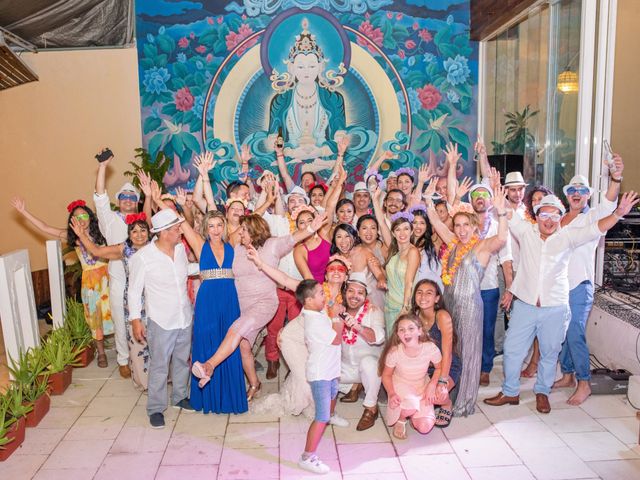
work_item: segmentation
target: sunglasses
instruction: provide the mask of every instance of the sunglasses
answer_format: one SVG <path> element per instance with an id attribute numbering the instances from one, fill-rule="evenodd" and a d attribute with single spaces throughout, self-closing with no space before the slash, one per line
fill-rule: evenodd
<path id="1" fill-rule="evenodd" d="M 337 273 L 335 272 L 342 273 L 346 273 L 347 271 L 346 267 L 345 267 L 341 265 L 337 265 L 333 266 L 330 266 L 326 268 L 326 273 Z"/>
<path id="2" fill-rule="evenodd" d="M 577 193 L 580 195 L 587 195 L 590 193 L 590 189 L 587 187 L 583 186 L 577 187 L 573 186 L 569 186 L 566 190 L 566 195 L 571 196 Z"/>
<path id="3" fill-rule="evenodd" d="M 552 213 L 545 212 L 538 214 L 539 219 L 542 220 L 550 219 L 554 222 L 556 222 L 560 221 L 561 217 L 561 215 L 557 213 Z"/>
<path id="4" fill-rule="evenodd" d="M 118 200 L 121 201 L 127 201 L 137 202 L 137 196 L 134 194 L 121 194 L 118 196 Z"/>
<path id="5" fill-rule="evenodd" d="M 471 192 L 470 197 L 472 198 L 470 199 L 475 199 L 479 198 L 488 199 L 492 196 L 491 195 L 490 193 L 486 191 L 476 191 L 478 190 Z"/>
<path id="6" fill-rule="evenodd" d="M 76 215 L 75 214 L 74 218 L 80 221 L 85 221 L 89 220 L 90 217 L 88 213 L 84 213 Z"/>

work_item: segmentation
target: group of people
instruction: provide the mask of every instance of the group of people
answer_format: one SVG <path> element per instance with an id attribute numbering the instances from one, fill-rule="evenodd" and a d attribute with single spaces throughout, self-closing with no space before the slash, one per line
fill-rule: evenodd
<path id="1" fill-rule="evenodd" d="M 81 294 L 86 318 L 96 341 L 98 366 L 107 367 L 103 338 L 113 332 L 120 374 L 148 393 L 147 410 L 151 426 L 162 429 L 169 398 L 167 383 L 171 379 L 171 405 L 190 411 L 237 414 L 252 410 L 313 417 L 299 467 L 321 474 L 330 470 L 315 454 L 326 425 L 349 426 L 334 410 L 340 392 L 340 402 L 362 402 L 363 412 L 356 430 L 371 429 L 380 414 L 379 403 L 387 401 L 385 419 L 396 438 L 406 438 L 408 421 L 420 434 L 448 426 L 454 416 L 473 415 L 480 386 L 488 385 L 495 355 L 495 327 L 499 308 L 511 314 L 504 344 L 504 380 L 500 394 L 483 400 L 490 405 L 519 404 L 520 376 L 535 376 L 536 410 L 549 413 L 548 395 L 553 387 L 577 386 L 568 403 L 578 405 L 589 396 L 589 355 L 584 331 L 593 299 L 595 249 L 601 236 L 640 201 L 633 191 L 619 197 L 624 163 L 614 154 L 605 194 L 595 209 L 587 206 L 594 192 L 585 176 L 575 175 L 562 190 L 569 208 L 545 186 L 527 185 L 520 172 L 509 172 L 504 179 L 489 164 L 483 143 L 475 143 L 481 182 L 458 181 L 456 168 L 461 156 L 454 144 L 445 148 L 447 177 L 437 177 L 425 166 L 382 173 L 381 164 L 394 156 L 388 151 L 371 163 L 363 179 L 351 186 L 342 161 L 350 139 L 342 137 L 329 182 L 304 169 L 297 185 L 288 173 L 283 147 L 275 142 L 277 173 L 265 170 L 255 182 L 249 176 L 251 153 L 242 147 L 238 178 L 225 187 L 225 198 L 214 198 L 209 173 L 216 163 L 210 152 L 193 160 L 198 176 L 192 193 L 179 188 L 171 195 L 142 171 L 137 174 L 141 192 L 128 182 L 116 194 L 116 208 L 112 210 L 105 186 L 106 170 L 114 158 L 100 154 L 94 197 L 95 212 L 81 199 L 68 204 L 68 226 L 55 229 L 27 211 L 24 200 L 15 197 L 12 205 L 37 229 L 74 247 L 83 269 Z M 263 396 L 253 353 L 264 344 L 268 380 L 279 376 L 281 356 L 290 371 L 277 394 Z M 560 361 L 563 377 L 555 382 L 556 363 Z M 529 365 L 521 369 L 531 351 Z"/>

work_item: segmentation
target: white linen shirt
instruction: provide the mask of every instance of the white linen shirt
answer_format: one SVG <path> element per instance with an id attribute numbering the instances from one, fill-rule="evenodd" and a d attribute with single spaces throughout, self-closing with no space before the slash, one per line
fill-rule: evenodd
<path id="1" fill-rule="evenodd" d="M 343 368 L 345 364 L 351 365 L 355 365 L 359 364 L 361 357 L 368 355 L 380 356 L 385 339 L 385 325 L 383 312 L 379 309 L 370 301 L 367 313 L 362 319 L 361 326 L 372 329 L 374 333 L 374 341 L 370 344 L 359 333 L 355 343 L 351 345 L 344 342 L 342 344 L 342 354 Z M 362 306 L 355 315 L 356 319 L 361 312 L 363 307 Z"/>
<path id="2" fill-rule="evenodd" d="M 602 233 L 595 222 L 579 228 L 570 228 L 560 229 L 545 240 L 541 239 L 538 226 L 521 219 L 518 215 L 513 215 L 509 223 L 511 233 L 520 244 L 521 256 L 518 270 L 510 290 L 517 298 L 526 303 L 535 306 L 546 307 L 568 305 L 569 295 L 569 289 L 568 268 L 570 257 L 577 247 L 600 237 Z"/>
<path id="3" fill-rule="evenodd" d="M 263 218 L 269 226 L 271 235 L 275 237 L 287 236 L 291 234 L 289 219 L 285 216 L 264 212 Z M 280 259 L 278 268 L 294 279 L 299 280 L 303 279 L 297 268 L 293 255 L 293 250 Z"/>
<path id="4" fill-rule="evenodd" d="M 516 271 L 518 267 L 520 256 L 520 246 L 517 240 L 514 237 L 511 244 L 512 264 L 513 271 L 514 277 Z M 526 206 L 522 202 L 514 211 L 513 209 L 514 214 L 519 216 L 523 221 L 526 217 Z"/>
<path id="5" fill-rule="evenodd" d="M 322 380 L 330 380 L 340 377 L 341 367 L 341 344 L 333 345 L 336 333 L 332 326 L 332 321 L 324 312 L 302 309 L 302 315 L 304 315 L 304 339 L 309 353 L 306 364 L 306 378 L 308 382 Z"/>
<path id="6" fill-rule="evenodd" d="M 599 237 L 575 249 L 570 258 L 568 270 L 569 282 L 569 288 L 573 289 L 581 283 L 587 280 L 594 284 L 595 251 L 601 238 Z M 617 201 L 612 202 L 604 197 L 598 207 L 589 210 L 585 213 L 581 213 L 572 221 L 563 229 L 573 229 L 583 227 L 611 214 L 617 208 Z"/>
<path id="7" fill-rule="evenodd" d="M 129 268 L 130 272 L 128 293 L 129 309 L 129 319 L 141 318 L 141 301 L 143 289 L 145 296 L 147 320 L 151 320 L 166 330 L 185 329 L 192 323 L 192 310 L 187 291 L 188 261 L 184 245 L 180 243 L 175 246 L 173 260 L 167 255 L 159 250 L 155 239 L 135 253 L 129 261 Z"/>
<path id="8" fill-rule="evenodd" d="M 496 253 L 491 255 L 483 276 L 480 286 L 481 290 L 487 290 L 494 289 L 499 287 L 498 276 L 498 265 L 501 265 L 508 261 L 513 261 L 511 235 L 508 233 L 506 244 Z M 491 222 L 486 234 L 484 238 L 488 238 L 497 235 L 498 231 L 498 220 L 494 218 L 490 215 L 487 220 Z"/>
<path id="9" fill-rule="evenodd" d="M 108 245 L 117 245 L 122 243 L 128 239 L 128 228 L 124 220 L 123 214 L 112 210 L 107 192 L 100 194 L 94 193 L 93 198 L 99 225 L 99 229 L 105 238 Z M 126 278 L 124 267 L 122 260 L 110 260 L 108 266 L 111 284 L 115 283 L 121 284 L 123 291 Z"/>

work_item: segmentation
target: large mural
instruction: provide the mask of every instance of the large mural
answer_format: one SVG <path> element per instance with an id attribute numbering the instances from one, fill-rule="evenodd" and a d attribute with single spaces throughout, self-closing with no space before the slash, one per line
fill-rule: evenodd
<path id="1" fill-rule="evenodd" d="M 192 187 L 197 174 L 191 165 L 193 156 L 207 149 L 215 153 L 216 166 L 210 173 L 215 186 L 237 178 L 240 147 L 247 144 L 252 154 L 251 174 L 258 177 L 264 169 L 275 169 L 274 143 L 279 136 L 284 139 L 287 164 L 294 179 L 304 171 L 327 173 L 332 166 L 341 137 L 349 135 L 349 147 L 345 160 L 351 182 L 361 179 L 369 163 L 385 149 L 393 151 L 397 157 L 382 165 L 382 170 L 418 166 L 427 161 L 441 173 L 445 167 L 443 149 L 448 142 L 456 142 L 464 155 L 459 174 L 474 172 L 472 145 L 476 132 L 477 48 L 468 38 L 469 8 L 468 0 L 250 0 L 238 1 L 136 0 L 137 38 L 144 144 L 153 157 L 160 149 L 175 162 L 164 180 L 166 188 Z"/>

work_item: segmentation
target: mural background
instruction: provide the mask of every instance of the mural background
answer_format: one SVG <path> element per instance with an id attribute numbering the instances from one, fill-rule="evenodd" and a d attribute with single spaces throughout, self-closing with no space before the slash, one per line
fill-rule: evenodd
<path id="1" fill-rule="evenodd" d="M 260 48 L 266 32 L 275 31 L 269 43 L 262 47 L 277 72 L 287 71 L 282 62 L 301 30 L 300 19 L 309 18 L 309 29 L 328 58 L 326 69 L 337 70 L 339 61 L 347 60 L 343 84 L 335 90 L 344 98 L 347 131 L 352 139 L 346 162 L 351 181 L 360 180 L 369 162 L 385 148 L 398 153 L 397 158 L 383 165 L 382 171 L 403 166 L 416 167 L 425 161 L 444 163 L 442 150 L 448 141 L 459 143 L 463 155 L 463 174 L 475 174 L 472 147 L 476 132 L 477 46 L 468 38 L 469 4 L 467 0 L 266 0 L 224 1 L 138 0 L 136 4 L 137 38 L 144 145 L 153 156 L 161 149 L 175 162 L 164 180 L 167 188 L 192 187 L 197 174 L 191 165 L 193 155 L 207 149 L 214 152 L 218 161 L 210 174 L 214 182 L 224 183 L 236 178 L 240 144 L 249 143 L 254 157 L 250 172 L 256 177 L 266 168 L 275 169 L 269 128 L 270 102 L 276 94 L 260 60 Z M 326 155 L 323 160 L 287 161 L 295 180 L 302 167 L 327 172 L 332 155 Z M 350 59 L 336 41 L 340 32 L 347 33 Z M 335 140 L 329 136 L 327 146 L 335 152 Z M 325 19 L 334 18 L 338 29 Z M 283 23 L 288 15 L 290 24 Z"/>

